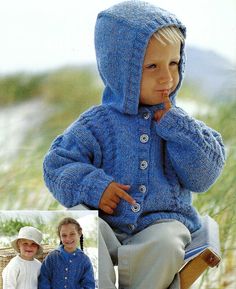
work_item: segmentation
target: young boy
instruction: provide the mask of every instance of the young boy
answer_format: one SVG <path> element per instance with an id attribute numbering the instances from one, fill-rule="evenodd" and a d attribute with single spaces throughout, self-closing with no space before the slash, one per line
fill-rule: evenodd
<path id="1" fill-rule="evenodd" d="M 225 161 L 224 148 L 220 134 L 199 121 L 194 119 L 176 105 L 175 100 L 183 79 L 185 60 L 184 50 L 185 34 L 185 27 L 173 14 L 149 4 L 139 1 L 126 1 L 99 13 L 95 30 L 95 43 L 98 68 L 105 86 L 102 104 L 87 111 L 54 141 L 44 161 L 44 176 L 46 184 L 57 200 L 68 208 L 81 203 L 91 208 L 99 209 L 101 218 L 100 231 L 99 284 L 102 289 L 115 288 L 115 277 L 113 265 L 118 264 L 120 288 L 133 288 L 137 289 L 150 288 L 167 288 L 172 282 L 172 288 L 179 288 L 178 278 L 173 279 L 183 263 L 184 249 L 191 239 L 190 233 L 199 229 L 201 225 L 199 215 L 192 205 L 191 192 L 204 192 L 214 183 L 221 172 Z"/>
<path id="2" fill-rule="evenodd" d="M 3 278 L 3 289 L 38 289 L 38 277 L 40 272 L 41 262 L 35 258 L 36 255 L 41 254 L 43 250 L 40 244 L 42 240 L 42 233 L 37 229 L 33 227 L 27 226 L 21 228 L 19 232 L 18 237 L 11 243 L 13 248 L 20 254 L 15 257 L 14 256 L 4 269 L 2 274 Z"/>

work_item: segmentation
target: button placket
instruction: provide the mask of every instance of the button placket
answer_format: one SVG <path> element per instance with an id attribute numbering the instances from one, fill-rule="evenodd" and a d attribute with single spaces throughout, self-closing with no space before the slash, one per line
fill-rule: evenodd
<path id="1" fill-rule="evenodd" d="M 150 112 L 146 110 L 142 112 L 142 120 L 140 120 L 139 131 L 139 142 L 142 143 L 138 146 L 140 147 L 139 152 L 139 182 L 137 185 L 136 190 L 138 190 L 137 194 L 138 198 L 139 199 L 135 200 L 139 202 L 137 203 L 131 207 L 134 216 L 139 216 L 140 213 L 142 209 L 142 204 L 144 199 L 144 195 L 147 191 L 147 189 L 145 185 L 143 185 L 147 183 L 148 174 L 149 158 L 149 154 L 151 142 L 151 112 Z"/>

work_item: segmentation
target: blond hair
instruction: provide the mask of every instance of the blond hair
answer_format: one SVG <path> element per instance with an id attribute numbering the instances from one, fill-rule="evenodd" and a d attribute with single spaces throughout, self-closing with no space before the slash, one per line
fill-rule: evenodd
<path id="1" fill-rule="evenodd" d="M 172 44 L 177 43 L 180 41 L 182 43 L 184 43 L 185 39 L 184 36 L 178 27 L 174 26 L 167 26 L 160 29 L 154 33 L 154 37 L 164 45 L 166 45 L 170 43 Z"/>

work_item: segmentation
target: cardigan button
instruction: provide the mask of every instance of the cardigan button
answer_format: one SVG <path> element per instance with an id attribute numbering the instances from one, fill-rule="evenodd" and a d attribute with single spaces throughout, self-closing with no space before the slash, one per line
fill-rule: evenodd
<path id="1" fill-rule="evenodd" d="M 133 231 L 135 229 L 135 225 L 131 224 L 128 224 L 128 226 L 129 230 Z"/>
<path id="2" fill-rule="evenodd" d="M 138 203 L 134 204 L 131 208 L 131 210 L 135 213 L 140 211 L 140 205 L 141 204 Z"/>
<path id="3" fill-rule="evenodd" d="M 146 134 L 142 134 L 140 137 L 140 142 L 143 143 L 147 143 L 149 139 L 149 136 Z"/>
<path id="4" fill-rule="evenodd" d="M 146 193 L 147 189 L 145 185 L 140 185 L 139 187 L 139 191 L 142 193 Z"/>
<path id="5" fill-rule="evenodd" d="M 140 163 L 140 169 L 145 170 L 148 166 L 148 162 L 146 160 L 142 160 Z"/>
<path id="6" fill-rule="evenodd" d="M 148 112 L 144 112 L 143 114 L 143 118 L 146 119 L 146 120 L 150 118 L 150 113 Z"/>

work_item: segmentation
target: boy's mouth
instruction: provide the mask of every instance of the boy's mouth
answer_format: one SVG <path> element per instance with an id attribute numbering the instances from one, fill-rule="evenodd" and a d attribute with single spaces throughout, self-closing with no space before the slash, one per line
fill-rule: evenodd
<path id="1" fill-rule="evenodd" d="M 155 90 L 158 92 L 162 94 L 169 95 L 171 91 L 171 89 L 162 89 L 160 90 Z"/>

